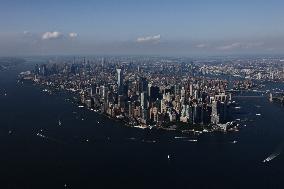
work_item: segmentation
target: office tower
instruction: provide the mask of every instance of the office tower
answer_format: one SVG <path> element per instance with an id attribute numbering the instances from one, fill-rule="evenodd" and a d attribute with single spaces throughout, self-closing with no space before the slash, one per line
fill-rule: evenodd
<path id="1" fill-rule="evenodd" d="M 154 102 L 158 99 L 159 99 L 160 95 L 159 97 L 160 94 L 159 93 L 159 87 L 155 86 L 151 86 L 148 91 L 149 101 Z"/>
<path id="2" fill-rule="evenodd" d="M 140 95 L 140 102 L 141 104 L 140 105 L 142 109 L 146 109 L 147 107 L 147 102 L 146 93 L 142 92 Z"/>
<path id="3" fill-rule="evenodd" d="M 227 103 L 223 102 L 221 102 L 220 105 L 220 109 L 219 122 L 222 123 L 226 123 L 228 118 L 228 107 Z"/>
<path id="4" fill-rule="evenodd" d="M 147 82 L 146 78 L 142 77 L 140 78 L 139 79 L 139 92 L 141 93 L 142 92 L 146 92 L 147 93 L 148 92 L 147 87 L 148 89 L 148 80 Z"/>
<path id="5" fill-rule="evenodd" d="M 93 96 L 93 92 L 92 87 L 91 87 L 87 89 L 87 93 L 91 98 Z"/>
<path id="6" fill-rule="evenodd" d="M 217 124 L 218 124 L 220 119 L 219 116 L 219 108 L 220 110 L 219 106 L 219 102 L 217 101 L 213 101 L 212 104 L 211 120 L 212 123 Z"/>
<path id="7" fill-rule="evenodd" d="M 34 70 L 35 74 L 38 75 L 40 74 L 40 68 L 38 64 L 36 64 Z"/>
<path id="8" fill-rule="evenodd" d="M 40 69 L 40 73 L 42 76 L 46 76 L 47 74 L 47 66 L 45 64 L 41 66 Z"/>
<path id="9" fill-rule="evenodd" d="M 119 88 L 122 84 L 121 71 L 121 69 L 116 69 L 117 71 L 117 84 Z"/>
<path id="10" fill-rule="evenodd" d="M 193 96 L 193 86 L 194 85 L 190 84 L 190 96 Z"/>
<path id="11" fill-rule="evenodd" d="M 181 98 L 183 98 L 184 100 L 185 96 L 185 91 L 184 87 L 182 87 L 181 92 Z"/>
<path id="12" fill-rule="evenodd" d="M 100 87 L 100 91 L 99 92 L 100 96 L 103 100 L 107 99 L 107 91 L 108 93 L 107 88 L 103 85 L 101 86 Z"/>
<path id="13" fill-rule="evenodd" d="M 128 112 L 127 112 L 129 117 L 132 117 L 132 111 L 133 113 L 132 109 L 132 105 L 131 101 L 128 101 L 127 104 L 128 108 Z"/>
<path id="14" fill-rule="evenodd" d="M 179 95 L 180 93 L 180 86 L 179 85 L 175 85 L 174 88 L 174 92 L 175 96 Z"/>
<path id="15" fill-rule="evenodd" d="M 120 108 L 124 108 L 125 106 L 124 100 L 124 96 L 123 95 L 119 95 L 118 98 L 118 107 Z"/>
<path id="16" fill-rule="evenodd" d="M 197 99 L 199 98 L 199 92 L 200 91 L 196 90 L 194 92 L 194 98 Z"/>
<path id="17" fill-rule="evenodd" d="M 152 84 L 150 82 L 148 85 L 148 97 L 152 97 L 151 96 L 151 92 Z M 150 98 L 148 99 L 151 100 Z"/>

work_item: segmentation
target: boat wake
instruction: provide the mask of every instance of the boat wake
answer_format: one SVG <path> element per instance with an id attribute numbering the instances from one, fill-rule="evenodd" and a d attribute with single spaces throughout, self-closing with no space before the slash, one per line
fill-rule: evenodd
<path id="1" fill-rule="evenodd" d="M 267 163 L 271 161 L 281 154 L 281 153 L 283 150 L 284 146 L 284 142 L 279 146 L 277 148 L 272 154 L 262 161 L 263 163 Z"/>
<path id="2" fill-rule="evenodd" d="M 276 152 L 278 153 L 274 153 L 270 155 L 270 156 L 263 160 L 263 164 L 264 163 L 268 162 L 272 160 L 281 154 L 279 153 L 281 152 Z"/>
<path id="3" fill-rule="evenodd" d="M 188 139 L 189 137 L 176 136 L 173 138 L 178 139 Z"/>
<path id="4" fill-rule="evenodd" d="M 37 137 L 38 136 L 49 141 L 55 142 L 58 143 L 62 143 L 62 142 L 58 140 L 47 136 L 40 133 L 37 133 Z"/>

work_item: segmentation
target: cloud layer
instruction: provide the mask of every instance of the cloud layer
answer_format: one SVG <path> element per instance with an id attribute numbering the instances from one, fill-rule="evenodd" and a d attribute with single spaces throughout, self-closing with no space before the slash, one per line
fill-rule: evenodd
<path id="1" fill-rule="evenodd" d="M 133 40 L 133 36 L 121 41 L 104 41 L 95 36 L 90 38 L 72 31 L 68 32 L 63 32 L 56 30 L 38 33 L 26 30 L 19 33 L 3 34 L 0 33 L 0 55 L 17 54 L 87 54 L 91 54 L 95 53 L 100 54 L 149 54 L 172 55 L 204 55 L 237 54 L 282 53 L 284 50 L 284 38 L 279 37 L 275 38 L 244 39 L 224 40 L 178 40 L 165 37 L 161 40 L 161 34 L 145 36 L 141 36 Z"/>
<path id="2" fill-rule="evenodd" d="M 136 41 L 141 43 L 142 42 L 159 42 L 161 38 L 161 35 L 159 34 L 157 35 L 142 37 L 138 37 Z"/>
<path id="3" fill-rule="evenodd" d="M 64 34 L 60 32 L 56 31 L 51 31 L 53 32 L 47 31 L 49 32 L 46 32 L 41 35 L 41 39 L 44 40 L 52 40 L 64 38 L 77 38 L 78 36 L 78 34 L 74 32 L 72 32 L 68 34 Z M 24 34 L 27 35 L 27 33 L 25 30 Z"/>
<path id="4" fill-rule="evenodd" d="M 217 47 L 218 50 L 229 51 L 229 50 L 242 49 L 248 49 L 261 47 L 261 46 L 265 44 L 262 42 L 235 42 L 233 43 Z"/>

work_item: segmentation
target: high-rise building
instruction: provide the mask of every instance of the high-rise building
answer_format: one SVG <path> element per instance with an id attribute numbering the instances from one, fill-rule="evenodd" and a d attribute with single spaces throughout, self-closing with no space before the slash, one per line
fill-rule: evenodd
<path id="1" fill-rule="evenodd" d="M 190 96 L 193 96 L 193 86 L 194 85 L 190 84 Z"/>
<path id="2" fill-rule="evenodd" d="M 141 93 L 142 92 L 146 92 L 147 94 L 148 90 L 147 87 L 148 89 L 148 82 L 146 78 L 142 77 L 140 77 L 139 80 L 139 92 Z"/>
<path id="3" fill-rule="evenodd" d="M 116 69 L 117 71 L 117 84 L 119 88 L 122 84 L 121 70 L 122 69 Z"/>
<path id="4" fill-rule="evenodd" d="M 146 96 L 144 92 L 143 92 L 139 95 L 142 95 L 140 97 L 140 101 L 141 105 L 140 105 L 142 109 L 146 109 L 147 107 L 147 100 Z"/>
<path id="5" fill-rule="evenodd" d="M 219 102 L 217 101 L 213 101 L 212 104 L 211 120 L 212 123 L 217 124 L 219 123 L 219 112 L 218 114 L 219 110 Z"/>

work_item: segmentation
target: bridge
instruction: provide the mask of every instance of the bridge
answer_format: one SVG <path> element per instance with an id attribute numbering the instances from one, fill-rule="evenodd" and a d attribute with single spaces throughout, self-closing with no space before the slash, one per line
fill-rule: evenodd
<path id="1" fill-rule="evenodd" d="M 226 90 L 226 92 L 233 93 L 248 93 L 246 92 L 258 94 L 260 95 L 240 95 L 238 94 L 234 96 L 231 97 L 233 98 L 267 98 L 269 93 L 269 99 L 271 102 L 274 101 L 284 101 L 284 93 L 282 92 L 272 92 L 269 90 L 264 91 L 262 90 L 234 90 L 230 89 L 232 90 Z"/>
<path id="2" fill-rule="evenodd" d="M 240 95 L 236 96 L 231 97 L 233 98 L 267 98 L 267 96 L 253 95 L 255 96 L 251 95 L 253 96 L 245 95 L 242 96 Z"/>
<path id="3" fill-rule="evenodd" d="M 237 92 L 241 93 L 246 92 L 261 93 L 266 93 L 270 91 L 255 90 L 239 90 L 229 89 L 231 90 L 226 90 L 226 92 Z"/>
<path id="4" fill-rule="evenodd" d="M 271 90 L 264 90 L 266 91 L 260 90 L 236 90 L 230 89 L 232 90 L 227 90 L 225 91 L 229 93 L 232 92 L 230 93 L 234 92 L 243 93 L 247 92 L 258 93 L 267 93 L 280 94 L 284 95 L 284 92 L 276 92 L 278 91 L 274 92 L 271 92 Z"/>

